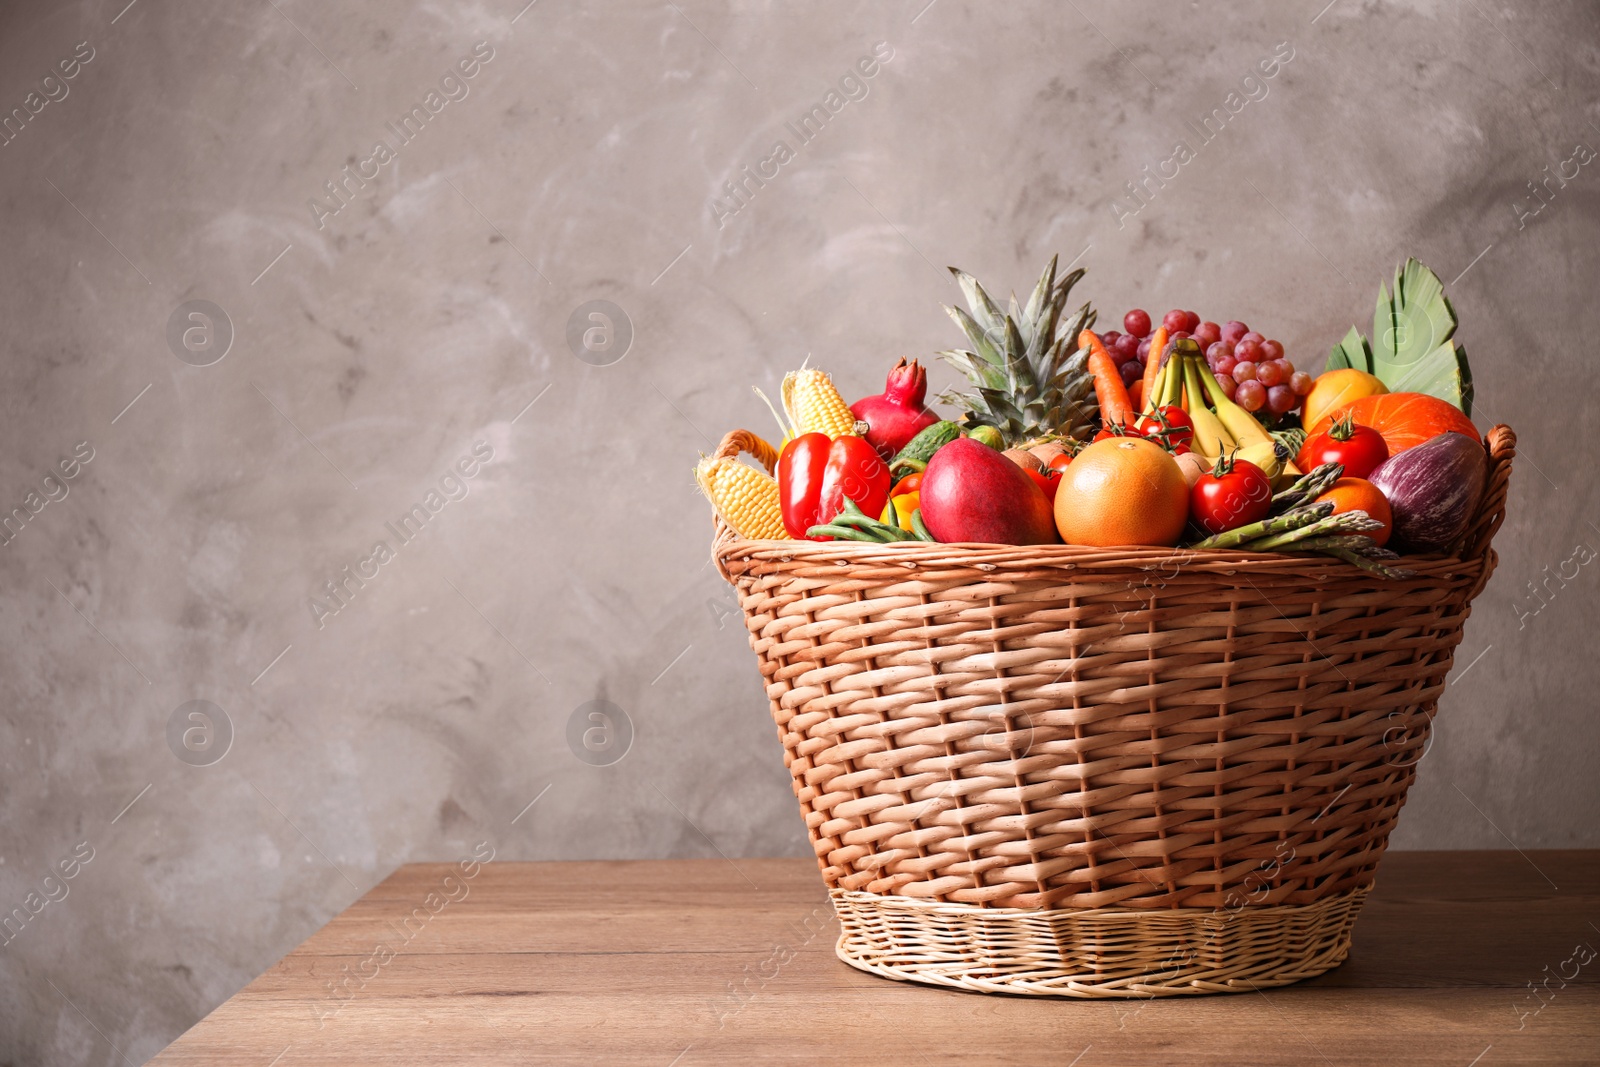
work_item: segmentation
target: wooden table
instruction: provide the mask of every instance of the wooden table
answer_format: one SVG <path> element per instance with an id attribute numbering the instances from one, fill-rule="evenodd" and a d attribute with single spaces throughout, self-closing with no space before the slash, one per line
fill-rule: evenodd
<path id="1" fill-rule="evenodd" d="M 1398 852 L 1385 857 L 1377 887 L 1357 926 L 1351 959 L 1328 975 L 1284 989 L 1226 996 L 1120 1001 L 987 996 L 886 981 L 853 970 L 834 958 L 835 925 L 814 864 L 808 860 L 493 863 L 467 867 L 426 864 L 401 868 L 170 1046 L 152 1063 L 292 1067 L 301 1065 L 606 1064 L 689 1067 L 706 1064 L 939 1065 L 1284 1064 L 1477 1067 L 1600 1063 L 1600 958 L 1585 960 L 1600 942 L 1600 852 Z"/>

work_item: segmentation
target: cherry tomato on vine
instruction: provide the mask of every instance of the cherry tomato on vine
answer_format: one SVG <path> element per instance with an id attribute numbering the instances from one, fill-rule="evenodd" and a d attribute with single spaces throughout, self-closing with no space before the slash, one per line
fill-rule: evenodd
<path id="1" fill-rule="evenodd" d="M 1048 469 L 1058 473 L 1062 471 L 1072 462 L 1073 456 L 1069 454 L 1063 453 L 1051 458 L 1046 465 Z"/>
<path id="2" fill-rule="evenodd" d="M 1190 493 L 1190 518 L 1212 535 L 1258 521 L 1266 516 L 1270 508 L 1272 493 L 1271 482 L 1261 468 L 1248 461 L 1220 457 L 1211 471 L 1201 474 Z"/>
<path id="3" fill-rule="evenodd" d="M 1339 463 L 1344 466 L 1343 477 L 1364 479 L 1390 455 L 1387 443 L 1378 431 L 1369 426 L 1353 424 L 1353 419 L 1347 415 L 1311 440 L 1305 447 L 1314 464 Z"/>
<path id="4" fill-rule="evenodd" d="M 1028 468 L 1024 468 L 1025 472 L 1039 487 L 1049 501 L 1053 503 L 1061 481 L 1058 470 L 1052 469 L 1042 472 Z"/>
<path id="5" fill-rule="evenodd" d="M 1141 416 L 1135 425 L 1135 429 L 1141 434 L 1161 445 L 1175 456 L 1191 450 L 1194 433 L 1193 422 L 1189 414 L 1180 406 L 1170 405 L 1159 409 L 1152 414 Z"/>
<path id="6" fill-rule="evenodd" d="M 1143 436 L 1141 431 L 1134 427 L 1130 427 L 1119 422 L 1104 427 L 1091 439 L 1091 443 L 1097 442 L 1113 437 L 1122 437 L 1131 436 L 1136 437 Z"/>

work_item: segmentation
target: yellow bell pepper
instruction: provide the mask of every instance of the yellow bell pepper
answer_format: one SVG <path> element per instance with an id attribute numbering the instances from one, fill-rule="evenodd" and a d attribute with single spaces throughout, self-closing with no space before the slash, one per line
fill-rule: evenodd
<path id="1" fill-rule="evenodd" d="M 914 491 L 891 498 L 891 504 L 896 514 L 896 521 L 900 528 L 913 533 L 912 514 L 918 510 L 920 501 L 920 491 Z"/>

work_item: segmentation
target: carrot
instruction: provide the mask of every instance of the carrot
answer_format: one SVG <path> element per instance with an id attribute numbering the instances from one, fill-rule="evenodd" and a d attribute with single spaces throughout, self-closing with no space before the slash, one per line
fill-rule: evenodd
<path id="1" fill-rule="evenodd" d="M 1088 360 L 1088 368 L 1092 375 L 1097 399 L 1100 408 L 1103 426 L 1108 428 L 1115 423 L 1130 425 L 1134 422 L 1134 413 L 1128 391 L 1117 367 L 1098 336 L 1093 331 L 1085 330 L 1079 336 L 1079 346 L 1088 346 L 1091 353 Z"/>
<path id="2" fill-rule="evenodd" d="M 1143 379 L 1133 383 L 1129 390 L 1130 403 L 1135 410 L 1142 410 Z"/>
<path id="3" fill-rule="evenodd" d="M 1152 410 L 1155 403 L 1154 384 L 1161 362 L 1161 352 L 1165 349 L 1167 342 L 1167 331 L 1164 325 L 1156 328 L 1152 335 L 1142 382 L 1142 395 L 1145 401 L 1145 410 Z"/>

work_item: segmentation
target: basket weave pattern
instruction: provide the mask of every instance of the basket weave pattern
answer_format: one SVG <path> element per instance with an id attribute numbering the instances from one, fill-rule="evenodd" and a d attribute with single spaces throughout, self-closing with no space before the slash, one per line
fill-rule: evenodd
<path id="1" fill-rule="evenodd" d="M 1369 890 L 1365 887 L 1303 906 L 1271 905 L 1224 909 L 1163 909 L 1025 910 L 978 908 L 835 890 L 831 896 L 843 930 L 837 954 L 850 965 L 880 976 L 985 992 L 1017 992 L 1096 997 L 1139 997 L 1228 992 L 1287 984 L 1320 974 L 1343 961 L 1348 954 L 1350 931 Z"/>
<path id="2" fill-rule="evenodd" d="M 719 524 L 713 558 L 738 592 L 801 809 L 827 885 L 838 902 L 883 897 L 977 909 L 1238 910 L 1346 901 L 1330 926 L 1343 944 L 1415 773 L 1470 605 L 1496 565 L 1491 540 L 1502 519 L 1516 436 L 1499 425 L 1488 434 L 1490 477 L 1480 509 L 1456 554 L 1406 558 L 1416 578 L 1385 581 L 1329 557 L 1170 549 L 975 546 L 743 540 Z M 752 451 L 750 435 L 738 431 L 724 440 L 721 454 Z"/>

